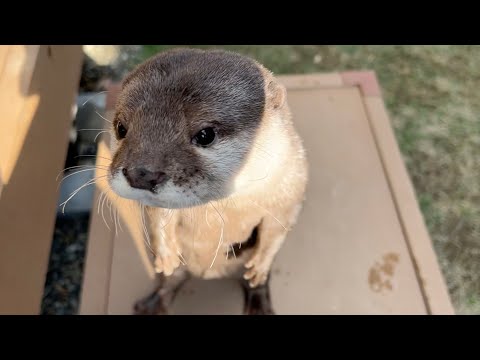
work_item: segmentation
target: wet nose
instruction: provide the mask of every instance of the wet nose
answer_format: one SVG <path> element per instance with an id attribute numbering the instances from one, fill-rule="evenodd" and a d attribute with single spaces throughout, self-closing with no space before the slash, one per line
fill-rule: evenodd
<path id="1" fill-rule="evenodd" d="M 125 176 L 131 187 L 141 189 L 153 191 L 156 186 L 159 185 L 165 181 L 167 177 L 165 173 L 161 171 L 151 171 L 144 168 L 135 168 L 131 169 L 123 168 L 122 171 Z"/>

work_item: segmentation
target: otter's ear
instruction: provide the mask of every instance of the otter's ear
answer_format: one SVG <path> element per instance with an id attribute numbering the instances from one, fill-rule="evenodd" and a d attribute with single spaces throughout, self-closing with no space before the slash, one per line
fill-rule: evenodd
<path id="1" fill-rule="evenodd" d="M 267 96 L 268 106 L 274 109 L 278 109 L 282 107 L 284 104 L 286 100 L 286 91 L 285 87 L 281 84 L 277 83 L 275 80 L 271 80 L 268 85 L 267 88 Z"/>

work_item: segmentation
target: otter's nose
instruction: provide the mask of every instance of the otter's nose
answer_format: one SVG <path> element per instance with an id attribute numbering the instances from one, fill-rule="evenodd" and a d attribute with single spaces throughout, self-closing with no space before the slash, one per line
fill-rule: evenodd
<path id="1" fill-rule="evenodd" d="M 166 173 L 159 171 L 150 171 L 144 168 L 135 168 L 131 169 L 123 168 L 122 172 L 125 176 L 131 187 L 141 189 L 153 191 L 156 186 L 164 182 L 167 178 Z"/>

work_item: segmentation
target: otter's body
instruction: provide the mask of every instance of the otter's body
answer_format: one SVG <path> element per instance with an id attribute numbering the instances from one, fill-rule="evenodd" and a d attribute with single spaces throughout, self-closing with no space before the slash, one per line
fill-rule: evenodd
<path id="1" fill-rule="evenodd" d="M 300 211 L 307 180 L 307 166 L 304 148 L 293 126 L 284 88 L 276 81 L 271 73 L 254 61 L 240 55 L 221 51 L 203 51 L 182 49 L 161 54 L 141 65 L 126 78 L 118 103 L 114 125 L 117 137 L 112 143 L 113 157 L 109 182 L 113 190 L 121 196 L 136 200 L 141 204 L 149 207 L 150 219 L 148 226 L 157 272 L 163 275 L 162 285 L 154 296 L 157 303 L 170 292 L 189 274 L 206 279 L 225 277 L 243 277 L 252 289 L 265 288 L 273 260 Z"/>

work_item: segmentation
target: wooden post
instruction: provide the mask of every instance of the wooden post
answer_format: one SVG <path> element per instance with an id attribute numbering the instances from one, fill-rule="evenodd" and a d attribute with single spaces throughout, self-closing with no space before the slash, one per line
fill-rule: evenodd
<path id="1" fill-rule="evenodd" d="M 69 129 L 71 125 L 75 98 L 78 88 L 83 55 L 81 46 L 41 45 L 43 46 L 0 46 L 0 314 L 39 314 L 56 215 L 57 187 L 56 176 L 63 168 L 67 150 Z"/>

